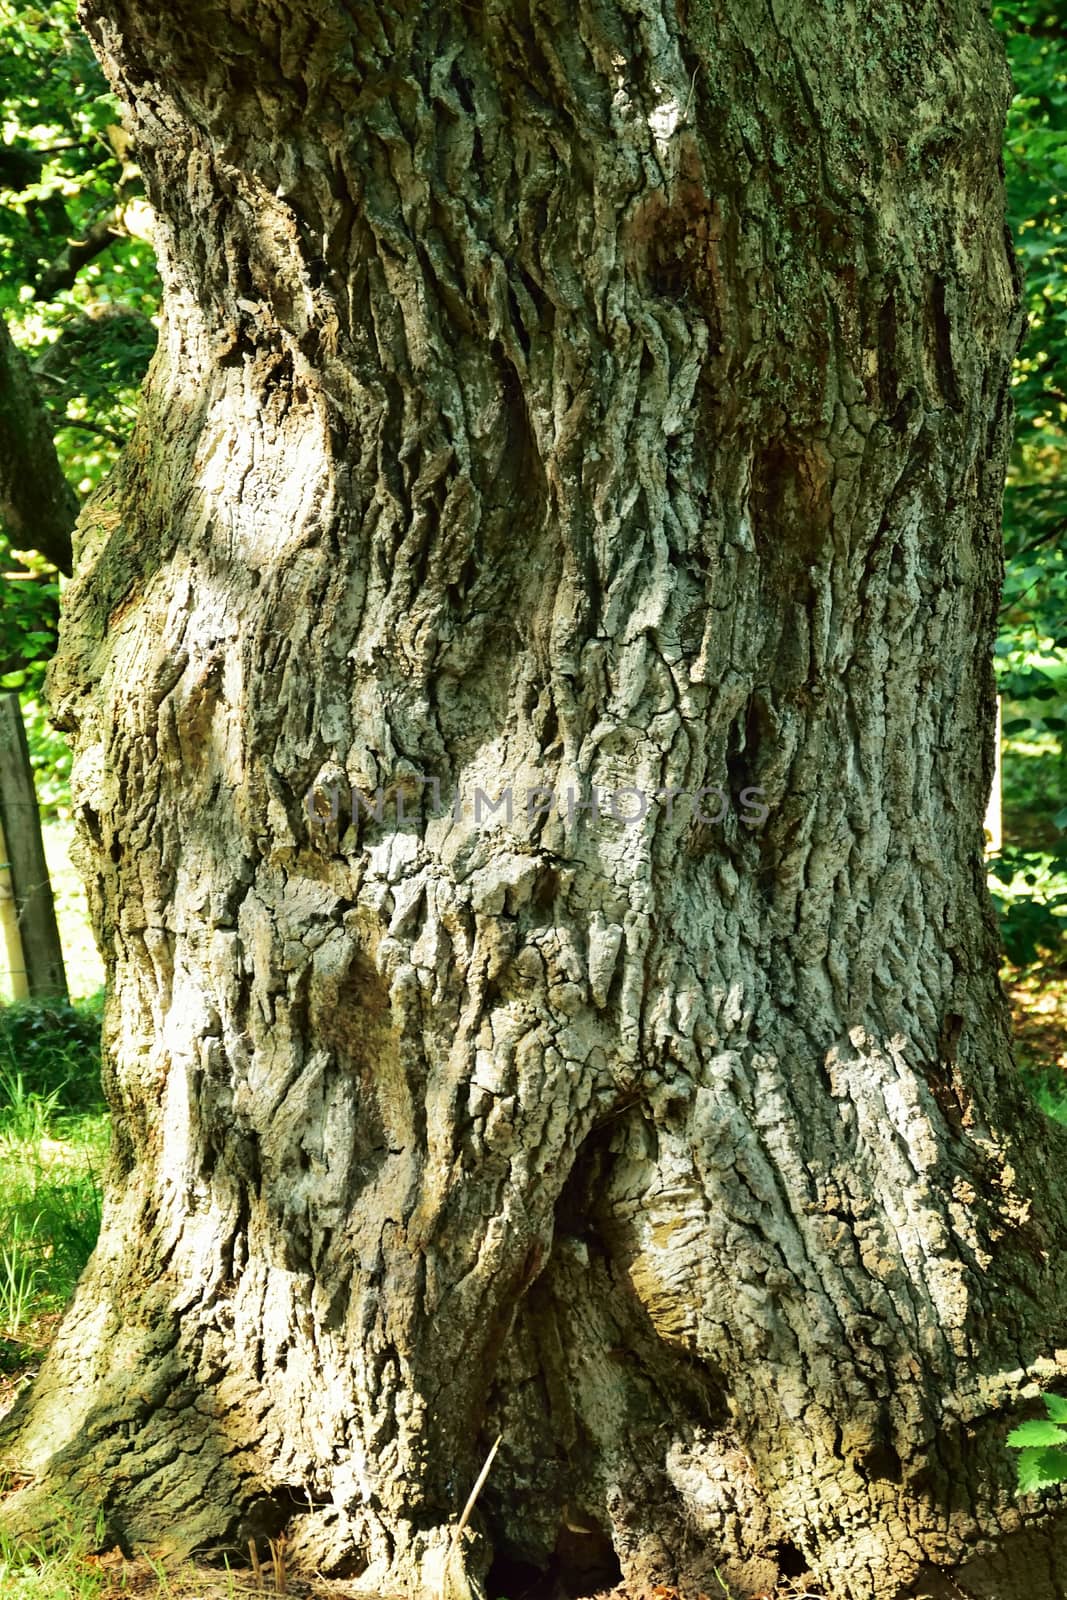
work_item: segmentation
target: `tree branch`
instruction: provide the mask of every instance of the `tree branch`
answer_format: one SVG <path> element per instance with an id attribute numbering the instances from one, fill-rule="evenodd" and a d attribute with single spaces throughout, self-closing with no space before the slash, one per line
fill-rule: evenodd
<path id="1" fill-rule="evenodd" d="M 1044 545 L 1060 539 L 1067 525 L 1067 519 L 1060 518 L 1030 541 L 1017 550 L 1011 552 L 1011 559 L 1018 560 Z"/>
<path id="2" fill-rule="evenodd" d="M 81 268 L 102 252 L 118 237 L 117 212 L 112 206 L 94 218 L 80 239 L 69 240 L 66 247 L 55 261 L 41 273 L 34 286 L 35 298 L 39 301 L 50 300 L 61 291 L 72 287 Z"/>
<path id="3" fill-rule="evenodd" d="M 119 447 L 125 447 L 128 441 L 124 436 L 102 425 L 85 420 L 78 420 L 65 415 L 61 415 L 55 419 L 55 429 L 74 428 L 103 438 Z"/>

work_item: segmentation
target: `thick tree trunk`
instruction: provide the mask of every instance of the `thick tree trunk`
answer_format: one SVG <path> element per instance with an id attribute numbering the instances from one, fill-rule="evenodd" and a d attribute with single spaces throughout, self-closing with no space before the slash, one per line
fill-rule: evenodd
<path id="1" fill-rule="evenodd" d="M 1006 74 L 978 0 L 899 0 L 883 7 L 606 0 L 603 4 L 260 5 L 89 0 L 89 27 L 132 116 L 161 234 L 167 322 L 133 445 L 84 516 L 54 691 L 76 739 L 85 860 L 109 967 L 108 1055 L 117 1145 L 101 1243 L 11 1446 L 37 1480 L 7 1514 L 31 1516 L 56 1484 L 104 1505 L 117 1536 L 209 1548 L 284 1529 L 292 1551 L 376 1587 L 462 1580 L 497 1557 L 562 1568 L 578 1590 L 611 1574 L 749 1596 L 806 1565 L 833 1596 L 1067 1594 L 1037 1502 L 1015 1503 L 1005 1432 L 1039 1382 L 1067 1377 L 1061 1142 L 1016 1090 L 982 873 L 1008 374 L 1019 324 L 997 172 Z M 496 1434 L 504 1436 L 467 1543 L 449 1532 Z M 653 798 L 631 826 L 571 805 L 626 788 Z M 730 796 L 722 822 L 700 821 L 693 796 L 716 785 Z M 515 808 L 476 816 L 477 789 Z"/>

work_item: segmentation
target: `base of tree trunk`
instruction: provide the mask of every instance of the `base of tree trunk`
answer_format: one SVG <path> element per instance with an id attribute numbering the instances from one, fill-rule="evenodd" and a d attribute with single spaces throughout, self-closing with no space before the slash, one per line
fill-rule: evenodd
<path id="1" fill-rule="evenodd" d="M 965 1427 L 941 1421 L 942 1486 L 919 1461 L 909 1474 L 892 1444 L 855 1436 L 845 1456 L 821 1457 L 810 1415 L 782 1433 L 778 1457 L 758 1460 L 731 1417 L 727 1394 L 705 1367 L 656 1329 L 640 1286 L 649 1262 L 624 1244 L 635 1215 L 631 1167 L 628 1200 L 614 1190 L 611 1169 L 634 1138 L 617 1124 L 558 1203 L 552 1252 L 501 1333 L 494 1381 L 483 1398 L 477 1449 L 443 1463 L 432 1459 L 435 1436 L 447 1449 L 447 1426 L 405 1438 L 395 1415 L 380 1442 L 381 1461 L 351 1455 L 344 1424 L 367 1403 L 327 1338 L 311 1277 L 282 1268 L 261 1275 L 247 1262 L 235 1285 L 182 1271 L 176 1278 L 161 1258 L 150 1282 L 130 1278 L 122 1241 L 138 1211 L 132 1190 L 109 1207 L 100 1247 L 35 1386 L 3 1424 L 13 1466 L 40 1479 L 7 1498 L 0 1513 L 8 1530 L 39 1534 L 76 1512 L 102 1525 L 102 1547 L 244 1563 L 250 1539 L 266 1559 L 270 1540 L 284 1539 L 288 1567 L 350 1579 L 354 1594 L 422 1594 L 459 1600 L 529 1589 L 590 1596 L 620 1585 L 630 1599 L 662 1586 L 712 1596 L 725 1584 L 736 1600 L 754 1600 L 803 1577 L 831 1600 L 1065 1600 L 1061 1522 L 1026 1523 L 1004 1471 L 998 1503 L 976 1510 L 967 1487 L 997 1474 L 1005 1430 L 994 1389 L 974 1401 Z M 1046 1363 L 1008 1375 L 999 1399 L 1005 1408 L 1066 1371 Z M 496 1437 L 502 1441 L 466 1532 L 457 1537 L 457 1509 L 465 1499 Z M 405 1392 L 428 1413 L 434 1386 L 429 1368 Z M 258 1337 L 242 1338 L 242 1320 L 255 1316 Z M 233 1358 L 241 1349 L 256 1353 L 254 1367 Z M 333 1447 L 320 1432 L 330 1419 Z"/>

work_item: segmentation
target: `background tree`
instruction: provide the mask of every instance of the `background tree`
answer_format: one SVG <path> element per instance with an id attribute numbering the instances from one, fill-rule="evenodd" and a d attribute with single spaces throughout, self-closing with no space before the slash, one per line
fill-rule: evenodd
<path id="1" fill-rule="evenodd" d="M 488 1553 L 579 1565 L 574 1539 L 629 1577 L 711 1585 L 716 1566 L 741 1595 L 808 1564 L 834 1596 L 943 1593 L 952 1567 L 973 1595 L 1060 1594 L 1046 1529 L 1014 1503 L 1003 1415 L 1052 1374 L 1063 1342 L 1062 1194 L 1041 1176 L 1050 1144 L 1010 1072 L 979 828 L 989 765 L 1008 372 L 1019 329 L 996 167 L 1007 83 L 980 7 L 897 6 L 853 37 L 839 11 L 756 21 L 748 9 L 578 7 L 570 14 L 414 6 L 383 13 L 306 3 L 286 20 L 179 4 L 89 7 L 94 39 L 133 115 L 150 196 L 161 212 L 167 330 L 131 448 L 86 513 L 56 688 L 79 743 L 78 801 L 111 980 L 108 1041 L 117 1156 L 100 1248 L 16 1436 L 38 1479 L 7 1512 L 28 1515 L 57 1484 L 101 1505 L 118 1537 L 213 1543 L 286 1530 L 297 1552 L 381 1586 L 482 1567 Z M 772 811 L 763 830 L 657 803 L 635 827 L 556 807 L 489 828 L 432 814 L 424 776 L 450 790 L 762 787 Z M 306 813 L 304 794 L 335 782 L 407 797 L 407 819 Z M 475 1470 L 498 1432 L 504 1441 L 481 1506 L 482 1543 L 457 1553 L 450 1529 Z"/>
<path id="2" fill-rule="evenodd" d="M 1005 150 L 1008 215 L 1023 275 L 1028 331 L 1014 371 L 1016 434 L 1005 496 L 1005 584 L 997 652 L 999 686 L 1005 699 L 1004 732 L 1007 743 L 1005 770 L 1006 847 L 992 864 L 998 890 L 997 900 L 1009 955 L 1022 965 L 1043 954 L 1047 965 L 1064 960 L 1064 917 L 1067 912 L 1067 773 L 1063 752 L 1067 649 L 1067 254 L 1063 216 L 1067 174 L 1067 39 L 1056 7 L 1025 0 L 995 7 L 1017 92 L 1009 112 Z"/>

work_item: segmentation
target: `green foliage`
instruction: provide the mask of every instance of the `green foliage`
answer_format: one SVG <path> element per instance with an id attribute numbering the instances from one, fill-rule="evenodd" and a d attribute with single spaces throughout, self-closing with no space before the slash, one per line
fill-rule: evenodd
<path id="1" fill-rule="evenodd" d="M 155 344 L 158 291 L 152 247 L 131 229 L 144 230 L 146 211 L 136 170 L 129 162 L 117 104 L 75 18 L 76 0 L 0 0 L 0 46 L 4 64 L 0 101 L 0 311 L 31 366 L 41 397 L 54 420 L 56 449 L 64 472 L 80 497 L 91 491 L 109 470 L 134 421 L 139 386 Z M 4 532 L 0 528 L 0 687 L 21 688 L 40 698 L 45 663 L 54 650 L 57 592 L 54 576 L 40 561 L 28 563 L 36 578 L 23 577 Z M 96 238 L 98 247 L 79 265 L 71 245 Z"/>
<path id="2" fill-rule="evenodd" d="M 15 1074 L 24 1081 L 27 1092 L 39 1099 L 54 1099 L 56 1106 L 72 1111 L 102 1111 L 104 1104 L 100 1083 L 100 1040 L 103 993 L 76 1006 L 59 1001 L 30 1001 L 0 1007 L 0 1128 L 8 1124 L 13 1098 L 9 1093 L 5 1110 L 5 1091 Z"/>
<path id="3" fill-rule="evenodd" d="M 1016 92 L 1009 112 L 1004 151 L 1008 217 L 1022 268 L 1031 333 L 1016 372 L 1013 397 L 1020 426 L 1019 451 L 1030 462 L 1043 447 L 1062 454 L 1067 424 L 1067 394 L 1063 391 L 1062 355 L 1067 346 L 1067 241 L 1063 233 L 1063 197 L 1067 190 L 1067 45 L 1057 0 L 1009 0 L 994 7 L 994 17 L 1003 34 Z"/>
<path id="4" fill-rule="evenodd" d="M 1066 842 L 1057 852 L 1028 851 L 1008 847 L 990 858 L 989 869 L 993 881 L 992 898 L 1000 918 L 1001 932 L 1006 955 L 1013 965 L 1024 968 L 1043 960 L 1053 961 L 1062 949 L 1067 921 L 1067 846 Z"/>
<path id="5" fill-rule="evenodd" d="M 1055 1121 L 1067 1126 L 1067 1075 L 1057 1068 L 1041 1070 L 1024 1070 L 1023 1077 L 1037 1104 L 1043 1112 Z"/>
<path id="6" fill-rule="evenodd" d="M 1017 1468 L 1020 1493 L 1033 1493 L 1067 1480 L 1067 1400 L 1057 1395 L 1043 1395 L 1048 1418 L 1023 1422 L 1008 1435 L 1007 1444 L 1020 1451 Z"/>
<path id="7" fill-rule="evenodd" d="M 43 666 L 54 651 L 59 591 L 57 576 L 40 558 L 26 557 L 17 562 L 4 532 L 0 527 L 0 688 L 18 688 L 27 682 L 40 682 Z"/>
<path id="8" fill-rule="evenodd" d="M 0 0 L 0 23 L 5 69 L 0 91 L 3 143 L 0 147 L 0 192 L 5 200 L 0 219 L 0 307 L 7 312 L 31 300 L 69 304 L 66 286 L 54 296 L 40 293 L 71 242 L 84 238 L 93 222 L 111 215 L 120 196 L 132 203 L 138 190 L 126 161 L 126 138 L 120 126 L 120 113 L 86 37 L 76 23 L 76 0 L 48 0 L 36 5 L 20 0 Z M 116 218 L 114 240 L 93 260 L 92 291 L 73 297 L 74 304 L 100 299 L 152 314 L 156 306 L 151 251 Z"/>
<path id="9" fill-rule="evenodd" d="M 1057 0 L 1003 0 L 994 7 L 994 19 L 1003 36 L 1016 91 L 1009 113 L 1004 150 L 1008 221 L 1022 271 L 1029 330 L 1013 376 L 1016 435 L 1005 494 L 1004 522 L 1006 567 L 1000 634 L 996 649 L 999 684 L 1004 700 L 1004 802 L 1007 849 L 993 865 L 994 891 L 1009 956 L 1020 965 L 1062 950 L 1067 889 L 1063 808 L 1065 765 L 1063 734 L 1067 724 L 1067 233 L 1064 226 L 1067 189 L 1067 41 Z"/>
<path id="10" fill-rule="evenodd" d="M 1002 692 L 1013 704 L 1015 722 L 1062 732 L 1063 684 L 1057 681 L 1067 665 L 1067 428 L 1067 234 L 1064 230 L 1064 197 L 1067 193 L 1067 44 L 1056 0 L 1012 0 L 995 6 L 994 17 L 1003 34 L 1016 91 L 1009 113 L 1004 152 L 1008 220 L 1022 270 L 1029 332 L 1016 364 L 1013 384 L 1016 436 L 1005 499 L 1005 540 L 1007 564 L 1001 637 L 998 648 Z"/>

